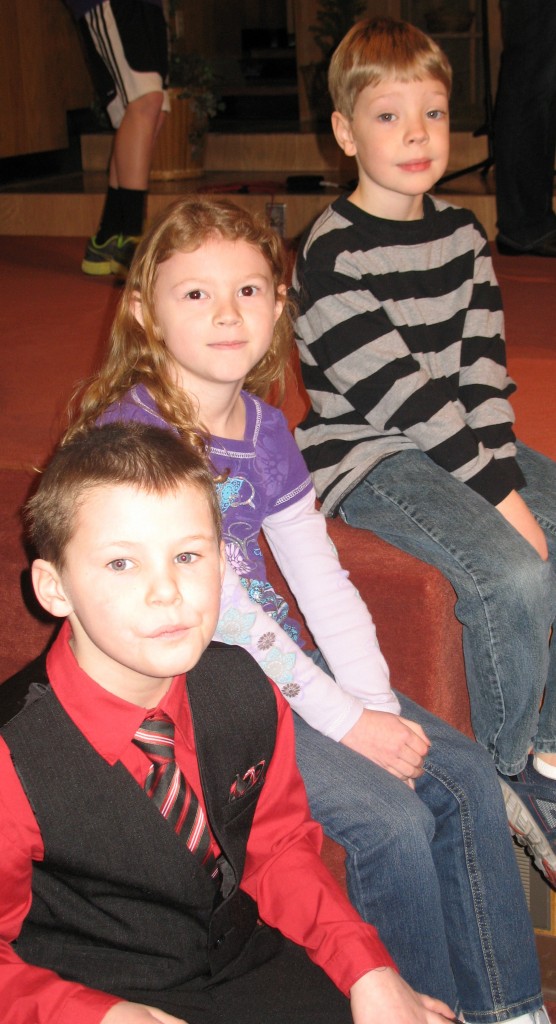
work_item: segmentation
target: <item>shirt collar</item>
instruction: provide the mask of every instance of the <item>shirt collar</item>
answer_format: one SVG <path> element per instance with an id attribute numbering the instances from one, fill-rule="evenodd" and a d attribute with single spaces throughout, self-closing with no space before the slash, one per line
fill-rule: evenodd
<path id="1" fill-rule="evenodd" d="M 191 734 L 189 707 L 185 687 L 185 675 L 175 676 L 169 689 L 155 709 L 146 710 L 106 690 L 91 678 L 79 667 L 69 643 L 71 636 L 70 623 L 66 621 L 47 656 L 47 673 L 54 693 L 74 723 L 100 755 L 111 765 L 120 760 L 123 752 L 133 738 L 135 732 L 143 720 L 162 710 L 188 738 Z"/>

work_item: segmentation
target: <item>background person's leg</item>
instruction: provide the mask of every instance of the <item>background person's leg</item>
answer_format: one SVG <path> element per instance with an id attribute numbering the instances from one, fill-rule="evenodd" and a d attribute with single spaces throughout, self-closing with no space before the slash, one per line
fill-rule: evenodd
<path id="1" fill-rule="evenodd" d="M 499 232 L 498 247 L 502 252 L 525 251 L 548 237 L 546 255 L 556 256 L 556 216 L 553 211 L 554 170 L 556 135 L 556 7 L 554 0 L 529 0 L 525 3 L 514 0 L 501 0 L 503 50 L 495 108 L 494 145 L 498 221 Z"/>
<path id="2" fill-rule="evenodd" d="M 96 235 L 89 241 L 82 265 L 83 272 L 94 275 L 126 273 L 143 227 L 145 203 L 155 142 L 168 106 L 167 96 L 164 91 L 167 75 L 167 36 L 162 10 L 151 3 L 126 0 L 105 0 L 90 11 L 81 22 L 94 79 L 116 132 L 114 138 L 109 169 L 109 183 L 103 212 Z"/>
<path id="3" fill-rule="evenodd" d="M 149 93 L 136 99 L 127 106 L 121 123 L 115 135 L 109 171 L 109 184 L 113 187 L 140 190 L 147 190 L 154 145 L 165 115 L 162 111 L 163 91 Z"/>

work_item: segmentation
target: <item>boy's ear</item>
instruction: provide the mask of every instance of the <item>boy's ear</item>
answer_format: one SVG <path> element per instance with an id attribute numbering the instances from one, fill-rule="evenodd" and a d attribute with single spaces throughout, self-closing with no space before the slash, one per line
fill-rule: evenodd
<path id="1" fill-rule="evenodd" d="M 333 111 L 331 118 L 332 127 L 337 142 L 340 147 L 347 156 L 352 157 L 356 156 L 357 150 L 352 134 L 350 120 L 338 111 Z"/>
<path id="2" fill-rule="evenodd" d="M 131 301 L 131 309 L 135 318 L 144 329 L 144 323 L 142 309 L 142 305 L 139 293 L 134 291 Z"/>
<path id="3" fill-rule="evenodd" d="M 32 564 L 31 570 L 32 580 L 36 596 L 43 608 L 56 617 L 65 617 L 71 613 L 73 608 L 66 595 L 59 572 L 53 564 L 43 559 L 36 559 Z"/>

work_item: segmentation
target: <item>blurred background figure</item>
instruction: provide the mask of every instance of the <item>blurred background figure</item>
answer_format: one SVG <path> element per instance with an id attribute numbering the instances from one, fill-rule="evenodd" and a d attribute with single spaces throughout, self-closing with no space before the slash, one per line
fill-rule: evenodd
<path id="1" fill-rule="evenodd" d="M 524 253 L 545 256 L 556 256 L 556 216 L 553 211 L 554 167 L 556 140 L 556 0 L 500 0 L 503 47 L 495 109 L 494 144 L 498 227 L 497 246 L 503 254 Z"/>
<path id="2" fill-rule="evenodd" d="M 166 91 L 168 68 L 168 46 L 166 25 L 161 0 L 65 0 L 77 20 L 82 35 L 95 89 L 115 131 L 109 170 L 109 182 L 102 217 L 96 234 L 88 241 L 81 269 L 90 275 L 126 274 L 143 227 L 144 210 L 154 144 L 169 104 Z"/>

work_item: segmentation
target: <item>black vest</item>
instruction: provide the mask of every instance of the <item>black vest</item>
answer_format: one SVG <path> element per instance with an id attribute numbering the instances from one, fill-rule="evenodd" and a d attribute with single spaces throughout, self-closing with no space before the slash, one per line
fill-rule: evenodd
<path id="1" fill-rule="evenodd" d="M 32 905 L 14 949 L 27 962 L 52 969 L 62 977 L 136 1001 L 150 997 L 156 1006 L 156 991 L 199 988 L 247 971 L 272 955 L 280 941 L 274 931 L 258 924 L 256 903 L 237 887 L 242 875 L 249 832 L 275 742 L 277 715 L 275 697 L 260 667 L 242 649 L 213 642 L 186 679 L 208 821 L 222 850 L 223 885 L 220 891 L 134 779 L 120 762 L 111 767 L 100 757 L 70 719 L 48 686 L 1 730 L 41 830 L 45 851 L 45 862 L 33 864 Z M 265 768 L 254 786 L 232 799 L 243 787 L 237 783 L 250 768 L 264 761 Z"/>

